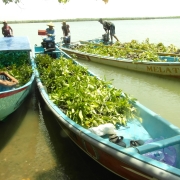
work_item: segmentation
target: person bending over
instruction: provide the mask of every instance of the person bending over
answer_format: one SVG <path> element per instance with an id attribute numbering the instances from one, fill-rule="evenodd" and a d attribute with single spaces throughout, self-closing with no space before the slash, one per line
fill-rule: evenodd
<path id="1" fill-rule="evenodd" d="M 119 40 L 115 34 L 115 26 L 112 22 L 104 20 L 101 18 L 100 17 L 99 21 L 103 26 L 103 27 L 105 31 L 109 36 L 110 33 L 111 43 L 113 43 L 113 36 L 118 42 Z"/>

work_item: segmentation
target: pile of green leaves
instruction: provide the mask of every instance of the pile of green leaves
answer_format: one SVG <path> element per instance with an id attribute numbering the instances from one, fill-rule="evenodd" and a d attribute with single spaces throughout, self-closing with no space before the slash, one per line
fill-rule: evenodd
<path id="1" fill-rule="evenodd" d="M 139 50 L 145 51 L 149 51 L 159 53 L 176 53 L 178 49 L 177 47 L 172 44 L 171 44 L 168 46 L 166 46 L 162 43 L 161 42 L 156 44 L 157 43 L 150 43 L 150 41 L 148 37 L 146 40 L 142 42 L 138 42 L 137 40 L 131 40 L 130 42 L 120 43 L 122 42 L 117 42 L 112 46 L 118 46 L 122 48 L 129 48 Z"/>
<path id="2" fill-rule="evenodd" d="M 8 52 L 0 52 L 0 71 L 5 71 L 7 72 L 14 77 L 19 81 L 19 83 L 16 87 L 21 86 L 27 83 L 30 79 L 32 75 L 33 71 L 29 61 L 29 57 L 28 52 L 20 51 L 10 52 L 6 51 Z"/>
<path id="3" fill-rule="evenodd" d="M 165 61 L 160 59 L 158 53 L 171 53 L 178 54 L 180 50 L 178 50 L 176 46 L 172 45 L 172 44 L 166 47 L 163 43 L 157 43 L 159 44 L 151 43 L 150 43 L 148 37 L 144 42 L 140 43 L 136 40 L 131 40 L 133 41 L 129 42 L 122 43 L 118 41 L 114 44 L 111 46 L 104 45 L 103 43 L 97 44 L 91 43 L 84 45 L 80 46 L 82 45 L 73 46 L 73 49 L 76 50 L 88 53 L 95 54 L 117 58 L 123 58 L 132 59 L 134 62 L 139 61 L 149 61 L 160 62 Z"/>
<path id="4" fill-rule="evenodd" d="M 116 46 L 107 46 L 101 43 L 102 44 L 96 45 L 92 43 L 91 43 L 84 45 L 80 46 L 76 46 L 75 49 L 76 50 L 88 53 L 101 55 L 103 56 L 107 56 L 117 58 L 122 58 L 131 59 L 134 61 L 145 61 L 143 60 L 150 61 L 161 61 L 157 53 L 152 51 L 146 51 L 140 52 L 136 50 L 129 47 L 120 48 Z"/>
<path id="5" fill-rule="evenodd" d="M 73 60 L 62 57 L 58 59 L 53 59 L 47 55 L 37 55 L 35 59 L 39 73 L 40 78 L 43 84 L 46 88 L 49 96 L 52 101 L 68 116 L 78 124 L 86 128 L 97 126 L 101 124 L 109 123 L 126 125 L 127 121 L 136 118 L 140 120 L 139 115 L 137 109 L 132 105 L 135 103 L 136 99 L 130 97 L 126 94 L 122 95 L 122 90 L 118 90 L 112 87 L 112 84 L 99 79 L 97 77 L 90 74 L 87 69 L 79 65 L 75 64 Z"/>

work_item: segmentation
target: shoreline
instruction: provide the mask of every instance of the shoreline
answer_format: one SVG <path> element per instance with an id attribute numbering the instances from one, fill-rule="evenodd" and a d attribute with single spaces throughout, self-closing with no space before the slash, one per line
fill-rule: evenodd
<path id="1" fill-rule="evenodd" d="M 64 21 L 69 22 L 86 21 L 97 21 L 100 19 L 98 18 L 77 18 L 73 19 L 62 19 L 46 20 L 16 20 L 18 21 L 14 20 L 9 20 L 8 23 L 46 23 L 51 21 L 52 22 L 60 22 Z M 161 19 L 179 19 L 180 17 L 180 16 L 171 16 L 169 17 L 132 17 L 116 18 L 104 18 L 102 19 L 111 20 L 146 20 Z"/>

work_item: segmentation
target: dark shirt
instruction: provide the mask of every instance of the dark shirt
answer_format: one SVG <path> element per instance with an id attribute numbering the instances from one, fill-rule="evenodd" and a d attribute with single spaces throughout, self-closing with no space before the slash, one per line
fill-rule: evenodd
<path id="1" fill-rule="evenodd" d="M 46 30 L 47 34 L 51 34 L 52 35 L 48 37 L 53 41 L 55 41 L 55 29 L 53 29 L 47 28 Z M 46 37 L 45 39 L 47 39 Z"/>
<path id="2" fill-rule="evenodd" d="M 63 25 L 62 28 L 62 29 L 64 36 L 68 36 L 70 32 L 68 23 L 67 25 Z"/>
<path id="3" fill-rule="evenodd" d="M 103 28 L 106 30 L 110 30 L 111 25 L 112 25 L 114 24 L 109 21 L 104 20 L 103 23 Z"/>

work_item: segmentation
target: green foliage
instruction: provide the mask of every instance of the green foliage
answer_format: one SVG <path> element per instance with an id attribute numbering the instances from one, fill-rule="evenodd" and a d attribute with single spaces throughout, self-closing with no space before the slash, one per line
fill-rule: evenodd
<path id="1" fill-rule="evenodd" d="M 0 52 L 0 71 L 6 71 L 11 75 L 15 77 L 19 82 L 18 86 L 21 86 L 27 83 L 31 77 L 33 71 L 31 66 L 29 62 L 29 57 L 28 52 L 20 51 L 11 52 L 7 51 L 8 52 Z"/>
<path id="2" fill-rule="evenodd" d="M 23 64 L 22 65 L 17 67 L 18 66 L 14 65 L 8 68 L 8 73 L 15 77 L 19 82 L 17 86 L 16 87 L 20 86 L 18 87 L 22 86 L 27 83 L 30 79 L 32 75 L 33 71 L 31 66 L 28 62 L 28 64 L 25 63 Z"/>
<path id="3" fill-rule="evenodd" d="M 122 43 L 117 41 L 116 43 L 111 46 L 104 45 L 103 43 L 98 44 L 90 43 L 89 43 L 85 45 L 81 45 L 73 46 L 73 49 L 76 50 L 88 53 L 117 58 L 121 58 L 130 59 L 134 61 L 149 61 L 160 62 L 164 60 L 160 60 L 159 57 L 158 53 L 173 53 L 177 54 L 178 52 L 178 48 L 173 45 L 172 44 L 167 47 L 165 46 L 161 43 L 156 44 L 152 43 L 150 43 L 148 37 L 144 42 L 140 43 L 136 40 L 132 40 L 131 42 Z"/>
<path id="4" fill-rule="evenodd" d="M 136 40 L 131 40 L 131 42 L 119 43 L 121 42 L 117 42 L 112 46 L 117 46 L 121 48 L 127 48 L 143 51 L 149 51 L 155 53 L 176 53 L 177 51 L 177 47 L 172 44 L 170 44 L 170 45 L 166 47 L 163 43 L 159 43 L 155 44 L 156 43 L 150 43 L 149 39 L 148 37 L 145 41 L 141 42 L 141 43 Z"/>
<path id="5" fill-rule="evenodd" d="M 157 53 L 152 51 L 147 51 L 139 52 L 136 50 L 129 47 L 130 46 L 126 47 L 120 48 L 116 46 L 107 46 L 103 44 L 96 45 L 92 43 L 84 45 L 80 46 L 78 46 L 74 49 L 76 50 L 88 53 L 94 54 L 98 54 L 104 56 L 112 57 L 117 58 L 122 58 L 131 59 L 135 61 L 160 61 L 159 57 Z"/>
<path id="6" fill-rule="evenodd" d="M 6 4 L 13 3 L 17 3 L 16 4 L 21 2 L 21 0 L 1 0 Z M 58 0 L 59 3 L 63 3 L 65 4 L 70 1 L 68 0 Z"/>
<path id="7" fill-rule="evenodd" d="M 59 3 L 63 3 L 65 4 L 70 1 L 68 0 L 58 0 Z"/>
<path id="8" fill-rule="evenodd" d="M 4 52 L 0 52 L 0 68 L 5 67 L 6 67 L 16 64 L 18 66 L 19 66 L 25 63 L 25 62 L 29 62 L 27 61 L 29 58 L 28 52 L 20 51 L 2 51 Z"/>
<path id="9" fill-rule="evenodd" d="M 1 0 L 6 4 L 8 4 L 12 2 L 12 3 L 16 3 L 16 4 L 20 2 L 20 0 Z"/>
<path id="10" fill-rule="evenodd" d="M 12 3 L 10 2 L 14 3 L 18 3 L 22 0 L 2 0 L 5 4 Z M 70 1 L 68 0 L 58 0 L 59 3 L 67 4 L 66 3 Z M 106 3 L 109 1 L 107 0 L 101 0 L 104 1 Z"/>
<path id="11" fill-rule="evenodd" d="M 76 65 L 71 59 L 67 59 L 62 57 L 58 59 L 53 59 L 47 55 L 37 55 L 35 59 L 41 80 L 43 84 L 47 89 L 47 92 L 51 100 L 68 116 L 78 124 L 86 128 L 88 128 L 102 124 L 109 123 L 126 125 L 127 121 L 135 118 L 140 119 L 136 108 L 132 105 L 137 100 L 126 95 L 122 95 L 122 90 L 118 90 L 111 87 L 111 82 L 107 82 L 100 80 L 96 77 L 91 75 L 86 68 Z"/>

